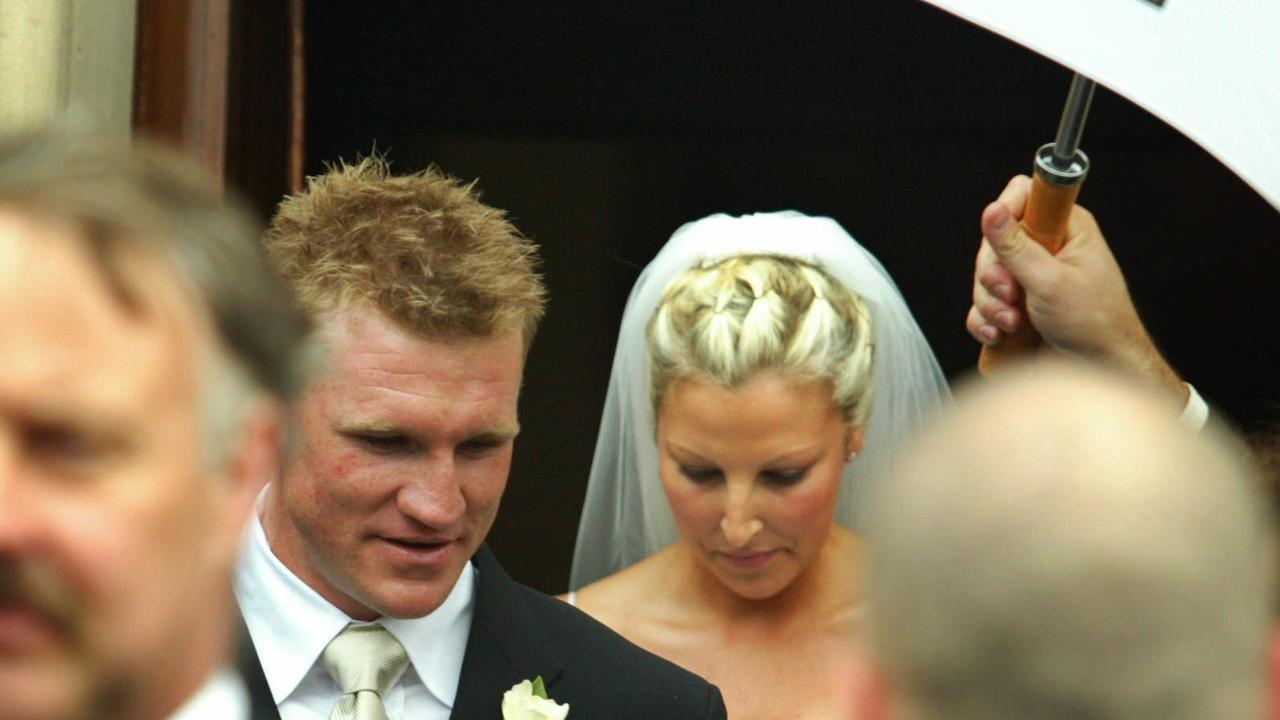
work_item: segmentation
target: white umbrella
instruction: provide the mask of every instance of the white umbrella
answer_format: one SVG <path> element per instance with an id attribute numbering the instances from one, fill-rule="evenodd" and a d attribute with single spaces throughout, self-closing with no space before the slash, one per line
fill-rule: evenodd
<path id="1" fill-rule="evenodd" d="M 1280 0 L 924 0 L 958 16 L 1000 34 L 1086 76 L 1131 100 L 1197 142 L 1240 176 L 1275 207 L 1280 210 Z"/>
<path id="2" fill-rule="evenodd" d="M 1280 210 L 1280 0 L 924 0 L 962 18 L 993 31 L 1077 71 L 1055 146 L 1042 148 L 1035 155 L 1035 183 L 1022 224 L 1034 238 L 1055 252 L 1066 235 L 1066 218 L 1088 166 L 1088 158 L 1075 150 L 1095 81 L 1124 96 L 1193 139 L 1240 176 L 1276 208 Z M 984 347 L 977 366 L 984 373 L 1034 348 L 1041 340 L 1029 323 L 996 346 Z"/>

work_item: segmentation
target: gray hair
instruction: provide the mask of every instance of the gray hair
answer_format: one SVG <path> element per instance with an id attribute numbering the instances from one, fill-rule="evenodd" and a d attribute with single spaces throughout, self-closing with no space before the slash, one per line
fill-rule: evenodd
<path id="1" fill-rule="evenodd" d="M 691 268 L 671 281 L 647 329 L 651 396 L 655 417 L 659 416 L 662 399 L 671 382 L 697 373 L 730 388 L 736 388 L 762 370 L 774 370 L 831 385 L 832 400 L 850 428 L 864 426 L 871 406 L 873 341 L 868 312 L 858 295 L 821 269 L 797 259 L 766 255 L 742 255 Z"/>
<path id="2" fill-rule="evenodd" d="M 287 289 L 268 266 L 259 243 L 260 227 L 236 197 L 226 197 L 196 166 L 162 149 L 138 140 L 130 143 L 44 131 L 0 139 L 0 205 L 70 223 L 81 232 L 87 248 L 122 306 L 141 312 L 142 296 L 123 261 L 123 249 L 141 248 L 166 260 L 191 294 L 197 307 L 210 316 L 222 349 L 209 371 L 208 402 L 204 403 L 216 447 L 236 424 L 244 401 L 260 390 L 284 399 L 295 397 L 304 381 L 295 358 L 309 330 L 305 319 L 295 309 Z"/>
<path id="3" fill-rule="evenodd" d="M 1197 433 L 1179 422 L 1176 409 L 1100 373 L 1049 365 L 1012 372 L 965 397 L 908 452 L 899 470 L 883 482 L 869 526 L 871 629 L 879 661 L 907 707 L 922 719 L 1153 720 L 1261 716 L 1265 649 L 1270 627 L 1273 524 L 1244 451 L 1227 434 L 1211 427 Z"/>

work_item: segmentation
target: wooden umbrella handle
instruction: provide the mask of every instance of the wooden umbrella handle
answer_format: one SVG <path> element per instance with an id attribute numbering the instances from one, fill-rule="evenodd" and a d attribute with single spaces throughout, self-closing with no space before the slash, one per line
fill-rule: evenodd
<path id="1" fill-rule="evenodd" d="M 1048 182 L 1037 171 L 1033 178 L 1033 184 L 1021 224 L 1027 234 L 1055 255 L 1066 242 L 1068 235 L 1068 219 L 1081 187 L 1079 182 L 1064 186 Z M 978 371 L 985 375 L 997 370 L 1003 365 L 1033 352 L 1042 344 L 1042 338 L 1031 324 L 1024 297 L 1020 302 L 1023 322 L 1017 332 L 1007 334 L 998 344 L 982 348 L 978 362 Z"/>

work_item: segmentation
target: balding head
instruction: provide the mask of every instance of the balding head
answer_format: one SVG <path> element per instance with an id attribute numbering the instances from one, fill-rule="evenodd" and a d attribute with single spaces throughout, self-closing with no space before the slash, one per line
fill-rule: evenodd
<path id="1" fill-rule="evenodd" d="M 873 630 L 883 669 L 918 718 L 1156 718 L 1257 717 L 1262 697 L 1263 652 L 1269 625 L 1271 522 L 1240 448 L 1224 434 L 1210 427 L 1197 434 L 1179 423 L 1177 408 L 1099 372 L 1063 365 L 1029 366 L 971 391 L 911 449 L 881 493 L 871 526 Z"/>

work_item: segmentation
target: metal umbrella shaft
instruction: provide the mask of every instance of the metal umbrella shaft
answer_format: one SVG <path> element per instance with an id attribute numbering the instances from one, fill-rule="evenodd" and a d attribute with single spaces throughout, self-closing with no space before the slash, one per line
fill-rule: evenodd
<path id="1" fill-rule="evenodd" d="M 1052 151 L 1052 167 L 1054 171 L 1069 173 L 1077 159 L 1081 139 L 1096 86 L 1092 80 L 1077 73 L 1073 79 L 1059 125 Z"/>

